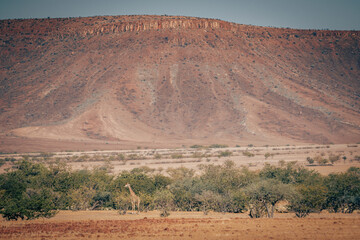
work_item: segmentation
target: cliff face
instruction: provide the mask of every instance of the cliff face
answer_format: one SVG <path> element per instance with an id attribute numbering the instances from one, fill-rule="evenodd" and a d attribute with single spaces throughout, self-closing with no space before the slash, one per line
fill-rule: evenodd
<path id="1" fill-rule="evenodd" d="M 102 17 L 73 18 L 53 19 L 38 19 L 16 20 L 2 20 L 0 24 L 1 26 L 1 33 L 5 35 L 12 35 L 55 36 L 60 37 L 79 36 L 83 37 L 90 36 L 108 34 L 120 34 L 126 32 L 139 32 L 148 31 L 171 30 L 214 30 L 219 29 L 241 34 L 244 36 L 272 37 L 271 32 L 276 34 L 275 38 L 280 36 L 295 37 L 299 34 L 303 36 L 332 37 L 359 37 L 360 33 L 357 31 L 334 31 L 320 30 L 322 31 L 309 30 L 280 29 L 237 24 L 215 19 L 204 19 L 191 17 L 171 16 L 106 16 Z"/>
<path id="2" fill-rule="evenodd" d="M 0 21 L 0 130 L 3 134 L 36 138 L 91 141 L 96 140 L 106 141 L 153 142 L 230 142 L 228 143 L 255 141 L 266 143 L 310 142 L 325 143 L 353 142 L 360 140 L 359 92 L 360 86 L 360 35 L 358 31 L 331 31 L 276 29 L 235 24 L 219 20 L 184 17 L 154 16 L 111 16 L 103 17 L 56 19 L 8 20 Z"/>

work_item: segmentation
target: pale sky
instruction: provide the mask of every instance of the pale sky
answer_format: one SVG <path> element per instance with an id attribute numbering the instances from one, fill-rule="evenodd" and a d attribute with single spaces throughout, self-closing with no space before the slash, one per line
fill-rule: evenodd
<path id="1" fill-rule="evenodd" d="M 175 15 L 199 17 L 212 18 L 243 24 L 249 24 L 261 26 L 290 27 L 290 28 L 311 29 L 352 30 L 360 30 L 360 0 L 180 0 L 176 1 L 172 0 L 66 0 L 0 0 L 0 19 L 27 18 L 83 17 L 105 15 L 139 15 L 143 14 L 152 15 Z"/>

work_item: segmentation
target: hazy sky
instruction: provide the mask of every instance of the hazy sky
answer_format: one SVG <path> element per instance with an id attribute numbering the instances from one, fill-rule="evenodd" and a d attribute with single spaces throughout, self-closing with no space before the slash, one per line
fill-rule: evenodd
<path id="1" fill-rule="evenodd" d="M 130 15 L 134 14 L 179 15 L 212 18 L 216 18 L 237 23 L 248 24 L 263 26 L 269 26 L 299 28 L 352 30 L 360 30 L 360 0 L 180 0 L 176 1 L 172 0 L 0 0 L 0 19 L 21 18 L 72 17 L 106 15 Z"/>

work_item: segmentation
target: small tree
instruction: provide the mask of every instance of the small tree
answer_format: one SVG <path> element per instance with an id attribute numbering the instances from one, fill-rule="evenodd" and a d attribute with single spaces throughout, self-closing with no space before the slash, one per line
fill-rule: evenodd
<path id="1" fill-rule="evenodd" d="M 112 198 L 113 205 L 115 209 L 119 209 L 119 213 L 122 215 L 127 213 L 126 212 L 131 206 L 131 201 L 130 197 L 127 193 L 121 192 L 115 192 L 117 193 L 113 193 Z"/>
<path id="2" fill-rule="evenodd" d="M 16 220 L 19 218 L 29 220 L 44 217 L 48 218 L 53 216 L 58 212 L 54 208 L 54 204 L 52 200 L 51 192 L 47 189 L 40 190 L 28 189 L 20 195 L 22 196 L 18 198 L 10 198 L 6 197 L 1 204 L 3 208 L 0 212 L 6 220 Z"/>
<path id="3" fill-rule="evenodd" d="M 268 218 L 273 218 L 274 212 L 274 208 L 277 203 L 282 200 L 286 200 L 292 198 L 295 193 L 291 185 L 281 183 L 280 181 L 273 179 L 263 179 L 248 186 L 244 189 L 245 193 L 248 197 L 248 205 L 250 209 L 250 217 L 254 217 L 256 218 L 264 216 L 266 214 Z"/>
<path id="4" fill-rule="evenodd" d="M 231 204 L 229 207 L 228 211 L 230 212 L 241 213 L 247 210 L 246 205 L 247 200 L 246 196 L 242 190 L 238 190 L 230 193 Z"/>
<path id="5" fill-rule="evenodd" d="M 291 197 L 289 208 L 290 210 L 295 212 L 296 217 L 302 218 L 307 216 L 308 215 L 312 212 L 316 212 L 321 211 L 326 201 L 326 189 L 324 186 L 314 185 L 310 186 L 300 185 L 296 188 L 297 193 L 292 199 Z"/>
<path id="6" fill-rule="evenodd" d="M 71 198 L 71 202 L 70 207 L 72 210 L 86 210 L 92 207 L 92 205 L 91 204 L 93 199 L 96 195 L 96 191 L 90 187 L 83 186 L 78 189 L 71 190 L 69 194 Z"/>
<path id="7" fill-rule="evenodd" d="M 187 178 L 191 178 L 195 175 L 195 171 L 192 169 L 191 169 L 184 167 L 180 167 L 178 168 L 169 168 L 167 169 L 167 173 L 168 173 L 170 177 L 173 181 L 186 179 Z"/>
<path id="8" fill-rule="evenodd" d="M 92 205 L 91 209 L 100 208 L 104 207 L 110 201 L 111 193 L 106 191 L 99 191 L 98 193 L 97 191 L 92 201 Z"/>
<path id="9" fill-rule="evenodd" d="M 170 215 L 169 211 L 174 207 L 174 195 L 167 189 L 160 189 L 155 192 L 153 200 L 154 207 L 160 209 L 160 216 L 162 217 L 166 217 Z"/>
<path id="10" fill-rule="evenodd" d="M 329 154 L 329 160 L 331 163 L 332 164 L 333 164 L 338 161 L 340 160 L 340 155 L 335 155 L 331 154 L 330 156 Z"/>
<path id="11" fill-rule="evenodd" d="M 170 186 L 170 189 L 173 194 L 174 198 L 175 207 L 182 210 L 187 211 L 191 211 L 197 206 L 196 204 L 197 202 L 192 192 L 188 189 L 191 188 L 191 184 L 186 178 L 185 180 L 180 182 L 180 181 Z"/>
<path id="12" fill-rule="evenodd" d="M 310 157 L 307 157 L 306 160 L 307 160 L 309 164 L 313 164 L 314 163 L 314 159 Z"/>
<path id="13" fill-rule="evenodd" d="M 38 164 L 34 164 L 28 161 L 22 161 L 16 164 L 17 169 L 15 171 L 3 174 L 0 175 L 0 215 L 1 213 L 6 220 L 16 220 L 19 218 L 28 220 L 29 219 L 44 217 L 50 217 L 56 214 L 54 203 L 54 195 L 51 189 L 46 186 L 42 186 L 40 182 L 44 181 L 43 177 L 48 173 L 46 168 L 42 165 Z"/>
<path id="14" fill-rule="evenodd" d="M 196 200 L 199 201 L 202 207 L 204 214 L 207 215 L 209 210 L 220 211 L 221 207 L 222 207 L 223 200 L 221 195 L 212 191 L 208 190 L 204 191 L 200 194 L 196 194 L 195 197 Z"/>
<path id="15" fill-rule="evenodd" d="M 360 168 L 352 167 L 345 173 L 331 174 L 326 178 L 325 182 L 328 190 L 327 195 L 327 207 L 335 212 L 340 211 L 344 213 L 351 213 L 355 210 L 360 209 Z"/>
<path id="16" fill-rule="evenodd" d="M 318 155 L 314 157 L 314 161 L 318 163 L 320 165 L 325 165 L 329 162 L 328 161 L 327 159 L 322 157 L 323 156 Z"/>

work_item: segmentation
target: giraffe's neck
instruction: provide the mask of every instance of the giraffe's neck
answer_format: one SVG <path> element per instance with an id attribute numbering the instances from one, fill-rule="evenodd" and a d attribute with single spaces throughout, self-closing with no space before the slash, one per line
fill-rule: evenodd
<path id="1" fill-rule="evenodd" d="M 128 186 L 130 193 L 132 196 L 136 196 L 136 195 L 133 191 L 131 187 L 132 186 Z"/>

